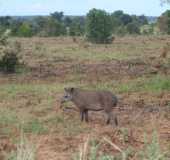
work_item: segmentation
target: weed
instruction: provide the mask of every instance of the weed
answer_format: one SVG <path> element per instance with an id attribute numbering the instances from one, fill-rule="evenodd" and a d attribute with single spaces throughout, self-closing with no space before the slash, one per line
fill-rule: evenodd
<path id="1" fill-rule="evenodd" d="M 148 143 L 148 141 L 146 136 L 145 134 L 144 142 L 145 140 L 145 145 L 143 150 L 139 153 L 140 157 L 141 160 L 166 160 L 165 153 L 164 153 L 161 151 L 158 139 L 158 136 L 156 131 L 154 131 L 152 137 L 151 143 Z"/>
<path id="2" fill-rule="evenodd" d="M 120 128 L 120 132 L 122 136 L 123 142 L 125 143 L 129 141 L 129 132 L 128 128 Z"/>

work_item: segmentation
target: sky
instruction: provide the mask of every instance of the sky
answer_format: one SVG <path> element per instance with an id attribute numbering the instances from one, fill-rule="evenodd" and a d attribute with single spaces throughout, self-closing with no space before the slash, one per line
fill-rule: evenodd
<path id="1" fill-rule="evenodd" d="M 58 11 L 63 11 L 65 15 L 85 15 L 91 8 L 103 9 L 109 12 L 113 12 L 117 10 L 122 10 L 126 13 L 131 14 L 141 15 L 143 14 L 147 16 L 158 16 L 168 9 L 170 9 L 170 4 L 168 5 L 161 6 L 160 4 L 160 0 L 108 0 L 0 0 L 0 16 L 8 15 L 12 16 L 17 15 L 17 16 L 22 15 L 48 15 L 53 12 Z"/>

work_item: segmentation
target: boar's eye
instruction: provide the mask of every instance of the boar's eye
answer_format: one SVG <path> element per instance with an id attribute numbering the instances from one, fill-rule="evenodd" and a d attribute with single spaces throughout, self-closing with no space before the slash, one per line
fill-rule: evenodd
<path id="1" fill-rule="evenodd" d="M 65 96 L 64 97 L 64 98 L 68 98 L 68 95 L 67 95 Z"/>

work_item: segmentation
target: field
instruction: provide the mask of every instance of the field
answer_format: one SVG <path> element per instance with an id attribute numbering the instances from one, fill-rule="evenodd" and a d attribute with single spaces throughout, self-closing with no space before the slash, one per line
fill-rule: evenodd
<path id="1" fill-rule="evenodd" d="M 26 160 L 85 160 L 85 159 L 94 160 L 96 159 L 101 160 L 158 160 L 170 159 L 170 47 L 170 37 L 166 36 L 128 36 L 126 37 L 117 37 L 112 44 L 106 45 L 91 44 L 80 38 L 73 39 L 68 37 L 52 38 L 13 38 L 12 41 L 18 40 L 21 44 L 21 53 L 25 63 L 25 67 L 18 69 L 16 74 L 0 74 L 0 159 L 19 160 L 19 155 L 21 160 L 25 160 L 27 155 L 31 158 Z M 105 125 L 105 118 L 103 112 L 90 112 L 90 123 L 80 122 L 79 114 L 75 106 L 71 103 L 65 104 L 64 110 L 60 109 L 60 99 L 64 93 L 64 88 L 70 86 L 99 90 L 104 89 L 109 90 L 116 94 L 119 98 L 118 107 L 113 110 L 118 116 L 119 126 Z"/>

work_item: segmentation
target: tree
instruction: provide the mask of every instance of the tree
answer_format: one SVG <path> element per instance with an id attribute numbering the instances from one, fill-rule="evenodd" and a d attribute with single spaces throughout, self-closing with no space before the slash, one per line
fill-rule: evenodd
<path id="1" fill-rule="evenodd" d="M 148 23 L 147 17 L 143 15 L 142 15 L 138 17 L 138 22 L 139 20 L 140 25 L 147 25 Z"/>
<path id="2" fill-rule="evenodd" d="M 131 16 L 127 14 L 123 14 L 120 18 L 121 22 L 122 20 L 123 25 L 127 25 L 127 24 L 132 22 L 132 20 Z"/>
<path id="3" fill-rule="evenodd" d="M 82 21 L 81 17 L 75 17 L 72 21 L 72 22 L 69 27 L 71 29 L 69 31 L 71 36 L 78 36 L 83 35 L 84 31 L 84 23 L 82 23 Z"/>
<path id="4" fill-rule="evenodd" d="M 64 13 L 63 12 L 59 12 L 55 11 L 57 12 L 51 13 L 51 17 L 55 19 L 59 22 L 62 22 L 64 17 Z"/>
<path id="5" fill-rule="evenodd" d="M 128 23 L 126 27 L 128 33 L 131 34 L 140 34 L 140 30 L 138 26 L 138 24 L 131 22 L 132 23 Z"/>
<path id="6" fill-rule="evenodd" d="M 161 2 L 161 4 L 170 4 L 170 0 L 160 0 Z"/>
<path id="7" fill-rule="evenodd" d="M 89 41 L 93 42 L 94 43 L 108 43 L 108 40 L 112 34 L 112 26 L 111 17 L 108 13 L 103 10 L 96 9 L 91 9 L 87 15 L 86 24 L 86 35 Z"/>
<path id="8" fill-rule="evenodd" d="M 72 23 L 72 19 L 71 18 L 67 16 L 67 17 L 64 18 L 64 23 L 68 28 Z"/>
<path id="9" fill-rule="evenodd" d="M 27 22 L 26 22 L 22 23 L 23 24 L 19 27 L 18 31 L 17 35 L 18 33 L 18 36 L 29 37 L 31 37 L 33 34 L 31 25 Z"/>
<path id="10" fill-rule="evenodd" d="M 63 24 L 63 23 L 58 22 L 57 20 L 51 17 L 49 17 L 45 27 L 46 32 L 48 36 L 56 36 L 65 35 L 66 33 L 66 28 Z"/>
<path id="11" fill-rule="evenodd" d="M 158 19 L 158 23 L 157 21 L 158 24 L 158 27 L 162 33 L 170 34 L 170 10 L 168 10 L 162 14 Z"/>

